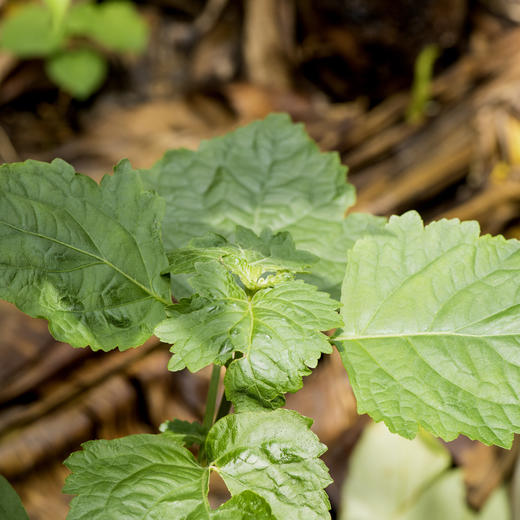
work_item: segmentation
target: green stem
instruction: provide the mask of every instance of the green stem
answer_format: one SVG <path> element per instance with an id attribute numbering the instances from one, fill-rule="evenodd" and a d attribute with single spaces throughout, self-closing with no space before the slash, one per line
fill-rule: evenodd
<path id="1" fill-rule="evenodd" d="M 220 378 L 220 371 L 221 367 L 217 365 L 213 365 L 213 367 L 209 386 L 206 403 L 206 407 L 204 416 L 203 421 L 203 426 L 208 430 L 213 425 L 213 421 L 215 416 L 216 402 L 219 382 Z"/>

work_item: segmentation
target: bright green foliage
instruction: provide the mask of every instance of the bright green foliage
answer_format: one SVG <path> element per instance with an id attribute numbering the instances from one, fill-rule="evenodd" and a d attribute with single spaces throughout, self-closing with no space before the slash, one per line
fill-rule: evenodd
<path id="1" fill-rule="evenodd" d="M 0 518 L 6 520 L 30 520 L 18 495 L 7 480 L 0 474 Z"/>
<path id="2" fill-rule="evenodd" d="M 294 258 L 300 258 L 290 242 L 274 240 L 283 244 L 282 248 L 274 249 L 274 255 L 288 253 L 289 264 L 284 264 L 282 258 L 264 256 L 257 251 L 251 250 L 239 259 L 240 248 L 227 244 L 215 249 L 201 251 L 200 262 L 196 262 L 197 248 L 182 249 L 172 256 L 173 266 L 185 272 L 189 270 L 196 273 L 189 279 L 195 293 L 191 300 L 184 300 L 170 311 L 170 317 L 157 327 L 155 332 L 162 340 L 173 344 L 172 350 L 174 354 L 169 365 L 170 370 L 179 370 L 187 366 L 192 371 L 197 371 L 212 363 L 229 364 L 225 379 L 226 395 L 240 410 L 258 406 L 274 408 L 284 405 L 283 394 L 301 389 L 303 375 L 307 375 L 316 364 L 322 353 L 332 351 L 327 338 L 320 331 L 341 325 L 335 310 L 338 304 L 325 293 L 317 291 L 315 287 L 304 282 L 291 280 L 292 275 L 288 266 L 295 264 Z M 235 275 L 239 276 L 243 285 L 237 283 Z M 265 268 L 271 274 L 263 278 Z"/>
<path id="3" fill-rule="evenodd" d="M 90 38 L 109 50 L 120 52 L 141 52 L 145 50 L 148 39 L 148 30 L 147 26 L 131 2 L 115 0 L 99 4 L 92 2 L 82 2 L 72 6 L 65 20 L 65 31 L 72 36 L 82 36 Z"/>
<path id="4" fill-rule="evenodd" d="M 30 3 L 18 8 L 2 22 L 0 29 L 0 48 L 7 50 L 22 58 L 46 58 L 45 66 L 46 72 L 50 79 L 75 98 L 86 99 L 102 85 L 108 72 L 108 64 L 106 58 L 95 49 L 92 42 L 108 51 L 141 53 L 145 50 L 148 39 L 148 27 L 131 2 L 121 1 L 112 1 L 100 3 L 86 2 L 70 5 L 69 0 L 45 0 L 45 5 Z M 69 45 L 71 38 L 77 38 L 73 46 Z"/>
<path id="5" fill-rule="evenodd" d="M 44 2 L 47 6 L 51 14 L 52 22 L 54 30 L 61 30 L 63 20 L 72 0 L 44 0 Z"/>
<path id="6" fill-rule="evenodd" d="M 53 20 L 51 11 L 43 5 L 37 4 L 29 4 L 15 10 L 12 15 L 8 16 L 2 23 L 0 33 L 0 47 L 13 53 L 22 58 L 33 58 L 46 56 L 58 50 L 64 44 L 64 36 L 63 31 L 53 29 Z"/>
<path id="7" fill-rule="evenodd" d="M 411 211 L 401 217 L 392 217 L 386 228 L 390 235 L 360 239 L 350 253 L 344 285 L 342 314 L 345 322 L 342 353 L 358 402 L 359 411 L 368 413 L 377 420 L 384 420 L 391 430 L 411 439 L 416 433 L 419 425 L 449 441 L 460 433 L 487 443 L 510 446 L 515 432 L 520 431 L 520 247 L 520 242 L 487 236 L 479 238 L 478 223 L 441 220 L 424 228 L 419 216 Z"/>
<path id="8" fill-rule="evenodd" d="M 423 430 L 415 440 L 408 440 L 390 433 L 383 424 L 373 424 L 366 428 L 350 459 L 348 476 L 343 487 L 342 496 L 343 507 L 340 520 L 443 520 L 447 519 L 468 520 L 508 520 L 510 516 L 505 490 L 501 489 L 492 495 L 480 514 L 473 513 L 466 504 L 465 496 L 466 492 L 461 471 L 449 469 L 451 463 L 449 451 Z"/>
<path id="9" fill-rule="evenodd" d="M 157 520 L 184 519 L 254 519 L 263 520 L 282 519 L 307 520 L 328 518 L 328 500 L 323 488 L 330 483 L 327 469 L 319 457 L 325 449 L 309 428 L 311 421 L 292 411 L 279 410 L 275 412 L 246 413 L 225 417 L 212 427 L 205 443 L 205 452 L 210 462 L 206 465 L 199 464 L 190 452 L 180 444 L 176 437 L 168 433 L 153 435 L 134 435 L 110 441 L 91 441 L 84 444 L 82 451 L 74 453 L 65 462 L 72 471 L 66 482 L 64 492 L 78 495 L 71 504 L 68 520 L 108 520 L 153 518 Z M 210 471 L 218 471 L 235 497 L 218 512 L 211 511 L 207 499 Z M 280 483 L 274 488 L 272 482 Z"/>
<path id="10" fill-rule="evenodd" d="M 121 349 L 142 344 L 151 335 L 156 324 L 165 317 L 165 306 L 169 304 L 169 285 L 160 275 L 167 265 L 160 237 L 160 223 L 164 208 L 163 201 L 154 194 L 143 189 L 139 177 L 133 172 L 117 169 L 113 176 L 104 176 L 100 186 L 86 176 L 76 175 L 71 166 L 59 159 L 50 164 L 34 161 L 0 166 L 0 297 L 13 303 L 29 315 L 46 318 L 54 338 L 77 347 L 89 345 L 94 349 L 110 350 L 117 346 Z"/>
<path id="11" fill-rule="evenodd" d="M 99 88 L 105 79 L 108 67 L 106 60 L 102 55 L 89 49 L 79 49 L 58 53 L 54 55 L 46 61 L 46 70 L 47 74 L 51 79 L 74 97 L 78 99 L 86 99 L 95 91 Z"/>
<path id="12" fill-rule="evenodd" d="M 258 233 L 266 228 L 289 231 L 298 247 L 319 256 L 319 262 L 310 269 L 320 289 L 337 290 L 343 277 L 349 239 L 344 239 L 345 227 L 344 212 L 354 201 L 354 188 L 345 182 L 346 168 L 342 166 L 336 153 L 321 153 L 315 143 L 311 141 L 301 125 L 294 125 L 286 115 L 270 115 L 263 121 L 256 122 L 221 137 L 202 143 L 198 151 L 178 150 L 169 151 L 151 170 L 142 172 L 145 181 L 167 200 L 165 229 L 179 231 L 174 234 L 164 233 L 165 248 L 172 249 L 185 246 L 191 238 L 212 232 L 229 236 L 239 224 Z"/>

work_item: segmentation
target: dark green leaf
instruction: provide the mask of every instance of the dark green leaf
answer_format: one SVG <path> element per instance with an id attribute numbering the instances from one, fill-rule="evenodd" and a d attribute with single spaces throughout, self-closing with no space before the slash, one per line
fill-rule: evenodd
<path id="1" fill-rule="evenodd" d="M 0 474 L 0 518 L 3 520 L 30 520 L 18 495 L 7 480 Z"/>
<path id="2" fill-rule="evenodd" d="M 138 176 L 120 164 L 113 176 L 104 176 L 100 186 L 86 176 L 75 174 L 71 166 L 59 159 L 50 164 L 31 161 L 0 166 L 0 297 L 13 303 L 29 315 L 47 319 L 54 338 L 77 347 L 89 345 L 94 349 L 110 350 L 117 346 L 122 349 L 141 344 L 150 337 L 156 324 L 165 317 L 165 308 L 170 300 L 168 283 L 160 275 L 167 265 L 160 237 L 160 225 L 163 212 L 163 201 L 154 194 L 144 190 Z"/>

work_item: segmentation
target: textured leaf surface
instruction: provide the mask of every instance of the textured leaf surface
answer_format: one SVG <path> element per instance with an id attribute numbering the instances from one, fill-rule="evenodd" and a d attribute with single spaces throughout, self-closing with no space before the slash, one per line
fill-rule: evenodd
<path id="1" fill-rule="evenodd" d="M 331 482 L 326 466 L 319 458 L 327 449 L 310 430 L 312 421 L 291 410 L 282 409 L 268 412 L 248 412 L 230 415 L 217 422 L 209 432 L 206 442 L 206 453 L 233 495 L 250 489 L 265 499 L 270 504 L 274 517 L 281 520 L 323 520 L 329 518 L 328 510 L 331 506 L 324 490 Z"/>
<path id="2" fill-rule="evenodd" d="M 46 73 L 57 85 L 77 99 L 86 99 L 102 85 L 107 73 L 107 63 L 104 57 L 97 52 L 89 49 L 76 49 L 61 52 L 54 55 L 46 61 Z"/>
<path id="3" fill-rule="evenodd" d="M 213 426 L 206 440 L 205 449 L 209 462 L 207 466 L 201 466 L 190 452 L 182 446 L 174 435 L 167 433 L 155 435 L 134 435 L 110 441 L 91 441 L 84 444 L 82 450 L 71 455 L 65 463 L 73 473 L 66 481 L 64 492 L 78 495 L 72 501 L 68 520 L 171 519 L 268 520 L 281 519 L 307 520 L 328 518 L 329 499 L 323 489 L 331 482 L 326 467 L 319 457 L 326 449 L 309 429 L 311 421 L 292 411 L 279 410 L 274 412 L 247 413 L 225 417 Z M 228 486 L 233 498 L 216 511 L 210 510 L 207 498 L 210 471 L 218 471 Z"/>
<path id="4" fill-rule="evenodd" d="M 341 353 L 357 398 L 359 411 L 368 413 L 377 420 L 384 420 L 391 430 L 411 438 L 416 434 L 418 425 L 449 441 L 460 433 L 487 443 L 510 447 L 514 433 L 520 430 L 520 242 L 499 237 L 480 237 L 477 223 L 441 220 L 424 228 L 419 216 L 411 211 L 401 217 L 392 217 L 386 228 L 390 235 L 362 239 L 351 249 L 343 288 L 342 313 L 345 323 Z"/>
<path id="5" fill-rule="evenodd" d="M 289 281 L 249 294 L 237 284 L 232 274 L 218 262 L 195 263 L 196 274 L 190 279 L 197 295 L 190 301 L 173 307 L 169 317 L 157 327 L 155 332 L 163 341 L 172 343 L 173 356 L 169 365 L 170 370 L 179 370 L 187 366 L 193 373 L 212 363 L 224 364 L 231 360 L 234 353 L 240 352 L 243 356 L 230 362 L 225 377 L 226 396 L 241 410 L 259 406 L 274 408 L 284 405 L 283 393 L 297 391 L 302 385 L 302 377 L 310 372 L 309 367 L 314 368 L 322 352 L 330 352 L 331 348 L 326 337 L 319 331 L 333 328 L 339 324 L 339 316 L 335 311 L 338 304 L 326 294 L 301 281 Z"/>
<path id="6" fill-rule="evenodd" d="M 164 203 L 154 194 L 144 190 L 137 175 L 121 166 L 113 176 L 104 176 L 100 186 L 86 176 L 76 175 L 71 166 L 59 159 L 49 164 L 35 161 L 1 166 L 0 174 L 0 297 L 9 301 L 31 316 L 47 318 L 51 332 L 55 338 L 77 347 L 89 345 L 94 349 L 125 348 L 141 344 L 150 337 L 156 324 L 164 318 L 169 296 L 169 284 L 159 274 L 168 266 L 160 238 L 160 224 Z"/>
<path id="7" fill-rule="evenodd" d="M 149 171 L 143 171 L 143 179 L 167 200 L 164 237 L 167 250 L 185 246 L 191 238 L 213 232 L 229 236 L 238 224 L 259 233 L 266 227 L 276 231 L 286 230 L 291 233 L 298 248 L 306 250 L 318 256 L 321 260 L 311 269 L 321 288 L 329 289 L 340 284 L 344 273 L 346 253 L 346 242 L 340 240 L 344 235 L 344 212 L 354 201 L 354 188 L 345 183 L 346 168 L 340 164 L 339 157 L 336 153 L 321 153 L 305 132 L 302 125 L 293 125 L 287 115 L 270 115 L 263 121 L 254 122 L 223 137 L 202 143 L 198 151 L 178 150 L 171 151 Z"/>
<path id="8" fill-rule="evenodd" d="M 487 502 L 480 515 L 471 511 L 466 504 L 466 493 L 461 470 L 450 470 L 451 458 L 446 448 L 424 431 L 415 440 L 408 440 L 389 432 L 383 424 L 372 424 L 366 428 L 351 457 L 348 475 L 342 490 L 342 509 L 340 520 L 444 520 L 448 518 L 460 520 L 509 519 L 510 515 L 507 497 L 503 490 L 497 490 Z"/>
<path id="9" fill-rule="evenodd" d="M 0 518 L 7 520 L 30 520 L 18 495 L 7 480 L 0 474 Z"/>
<path id="10" fill-rule="evenodd" d="M 195 264 L 206 261 L 218 261 L 229 271 L 240 278 L 241 282 L 249 289 L 254 290 L 275 284 L 281 280 L 293 278 L 293 273 L 307 271 L 311 265 L 317 261 L 316 257 L 308 252 L 295 249 L 294 243 L 289 233 L 281 232 L 274 234 L 269 230 L 264 230 L 259 236 L 249 230 L 238 225 L 231 242 L 219 235 L 212 235 L 198 239 L 193 239 L 188 247 L 178 249 L 169 254 L 170 270 L 171 274 L 192 274 L 196 271 Z"/>

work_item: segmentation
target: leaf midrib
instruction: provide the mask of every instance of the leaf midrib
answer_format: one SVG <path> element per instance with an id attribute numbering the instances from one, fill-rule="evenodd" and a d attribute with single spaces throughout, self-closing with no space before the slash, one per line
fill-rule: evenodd
<path id="1" fill-rule="evenodd" d="M 446 336 L 450 336 L 470 338 L 479 338 L 477 339 L 500 337 L 516 337 L 520 336 L 520 331 L 515 333 L 499 334 L 480 334 L 482 335 L 465 333 L 465 334 L 453 332 L 407 332 L 387 334 L 359 335 L 354 334 L 348 335 L 341 335 L 334 338 L 334 340 L 343 341 L 357 341 L 361 340 L 384 339 L 411 337 L 427 337 L 431 336 L 435 337 Z"/>
<path id="2" fill-rule="evenodd" d="M 145 286 L 130 275 L 119 268 L 107 259 L 103 257 L 87 251 L 80 248 L 64 242 L 52 237 L 24 229 L 7 222 L 0 220 L 0 224 L 4 225 L 19 232 L 40 238 L 55 243 L 84 255 L 95 259 L 111 268 L 123 276 L 132 283 L 151 296 L 162 303 L 167 306 L 172 304 Z"/>

